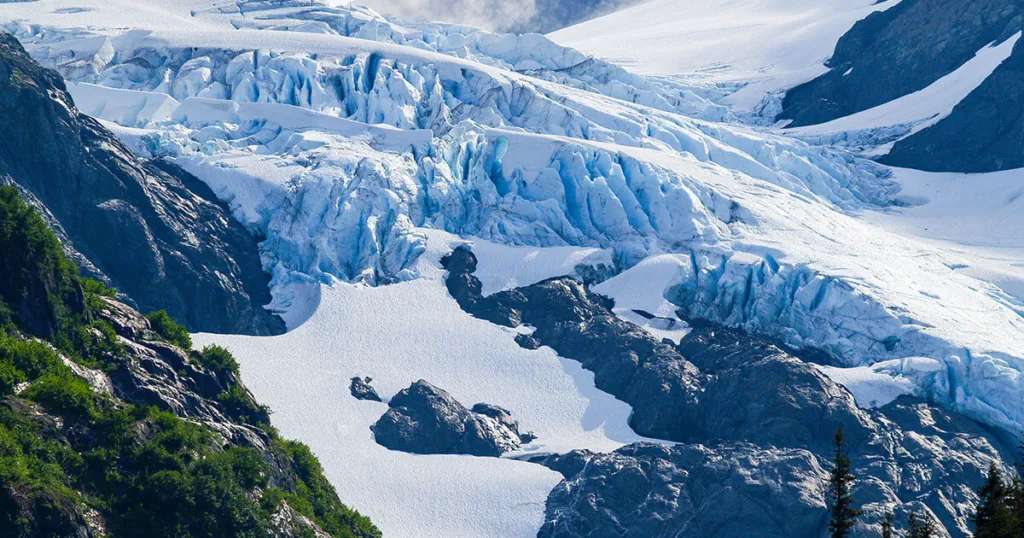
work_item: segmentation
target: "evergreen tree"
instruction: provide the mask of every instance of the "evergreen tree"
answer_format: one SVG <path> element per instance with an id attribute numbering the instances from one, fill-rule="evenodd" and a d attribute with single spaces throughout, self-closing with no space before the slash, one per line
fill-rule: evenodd
<path id="1" fill-rule="evenodd" d="M 1017 472 L 1012 481 L 1010 487 L 1008 506 L 1013 520 L 1013 535 L 1019 537 L 1024 535 L 1024 435 L 1022 437 L 1018 459 L 1016 464 Z"/>
<path id="2" fill-rule="evenodd" d="M 915 512 L 912 512 L 909 517 L 908 524 L 908 531 L 907 538 L 937 538 L 937 529 L 935 523 L 927 514 L 919 515 Z"/>
<path id="3" fill-rule="evenodd" d="M 1024 536 L 1024 479 L 1019 474 L 1013 478 L 1010 487 L 1008 503 L 1012 525 L 1011 535 L 1017 537 Z"/>
<path id="4" fill-rule="evenodd" d="M 1014 523 L 1010 505 L 1010 498 L 1011 490 L 994 462 L 989 469 L 985 484 L 978 491 L 979 502 L 972 519 L 975 529 L 975 538 L 1012 538 L 1014 534 Z"/>
<path id="5" fill-rule="evenodd" d="M 835 454 L 828 485 L 828 499 L 830 507 L 831 517 L 829 528 L 830 538 L 846 538 L 850 536 L 852 528 L 855 524 L 859 511 L 854 508 L 851 487 L 856 477 L 852 473 L 850 461 L 845 452 L 845 433 L 841 427 L 836 430 L 834 441 Z"/>
<path id="6" fill-rule="evenodd" d="M 882 523 L 882 538 L 894 538 L 894 523 L 895 517 L 893 512 L 887 512 L 884 516 Z"/>

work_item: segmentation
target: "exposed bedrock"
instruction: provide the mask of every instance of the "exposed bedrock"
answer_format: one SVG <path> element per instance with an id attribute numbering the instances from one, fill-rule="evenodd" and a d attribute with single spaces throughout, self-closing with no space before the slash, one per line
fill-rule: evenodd
<path id="1" fill-rule="evenodd" d="M 256 241 L 202 182 L 168 162 L 140 160 L 111 132 L 76 108 L 59 74 L 34 62 L 14 37 L 0 32 L 0 132 L 0 184 L 15 184 L 49 221 L 85 272 L 111 283 L 144 312 L 163 309 L 195 331 L 265 334 L 283 333 L 285 327 L 282 320 L 261 307 L 272 300 L 268 289 L 269 277 L 263 271 Z"/>
<path id="2" fill-rule="evenodd" d="M 360 400 L 374 401 L 381 402 L 382 400 L 377 392 L 370 383 L 372 382 L 372 378 L 368 377 L 363 378 L 357 377 L 352 377 L 350 384 L 350 391 L 353 397 Z"/>
<path id="3" fill-rule="evenodd" d="M 823 485 L 830 462 L 832 437 L 836 427 L 844 427 L 858 480 L 854 496 L 865 512 L 856 536 L 877 536 L 882 514 L 892 508 L 903 521 L 910 510 L 928 510 L 953 537 L 966 532 L 974 494 L 991 462 L 1009 461 L 1008 435 L 907 395 L 879 409 L 859 409 L 851 393 L 823 374 L 811 361 L 827 361 L 824 353 L 789 350 L 761 337 L 708 322 L 697 323 L 677 346 L 662 343 L 642 329 L 613 315 L 611 300 L 591 292 L 581 283 L 569 278 L 557 278 L 483 297 L 474 275 L 476 259 L 470 248 L 459 247 L 442 261 L 449 274 L 446 283 L 451 294 L 470 314 L 507 326 L 534 326 L 528 347 L 548 346 L 564 357 L 577 360 L 594 373 L 596 386 L 633 406 L 630 424 L 641 435 L 680 442 L 672 447 L 639 443 L 606 455 L 579 451 L 541 461 L 567 478 L 548 498 L 544 537 L 630 536 L 639 537 L 818 536 L 828 523 Z"/>

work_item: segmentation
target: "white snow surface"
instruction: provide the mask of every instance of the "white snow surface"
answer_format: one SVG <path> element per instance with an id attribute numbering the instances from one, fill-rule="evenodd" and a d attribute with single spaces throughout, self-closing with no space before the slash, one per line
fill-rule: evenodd
<path id="1" fill-rule="evenodd" d="M 282 312 L 292 332 L 274 339 L 198 335 L 197 343 L 222 342 L 234 349 L 257 396 L 272 406 L 281 431 L 311 444 L 343 497 L 398 536 L 514 536 L 535 534 L 554 474 L 530 464 L 508 460 L 413 456 L 387 452 L 370 440 L 368 426 L 385 408 L 350 398 L 347 378 L 369 375 L 388 397 L 422 376 L 469 405 L 481 401 L 505 406 L 540 438 L 527 450 L 609 449 L 636 438 L 625 425 L 629 408 L 593 388 L 592 376 L 546 349 L 526 351 L 513 344 L 512 333 L 463 314 L 444 290 L 438 258 L 457 243 L 472 242 L 486 294 L 578 271 L 580 266 L 624 271 L 594 289 L 616 299 L 616 312 L 661 337 L 678 339 L 686 332 L 675 311 L 829 351 L 852 373 L 837 374 L 865 406 L 908 390 L 985 422 L 1020 432 L 1024 419 L 1024 335 L 1019 176 L 941 176 L 886 169 L 838 150 L 736 123 L 732 113 L 681 82 L 635 74 L 537 36 L 503 36 L 457 26 L 393 21 L 367 10 L 297 2 L 43 0 L 0 5 L 0 27 L 15 33 L 33 56 L 67 77 L 84 110 L 102 119 L 139 154 L 168 158 L 198 176 L 260 237 L 263 265 L 272 275 L 273 310 Z M 659 39 L 680 47 L 663 65 L 720 66 L 721 81 L 761 73 L 759 92 L 817 74 L 839 36 L 861 16 L 896 3 L 757 0 L 763 19 L 726 18 L 750 2 L 673 3 L 656 0 L 623 12 L 622 31 L 601 36 L 609 44 L 656 47 Z M 652 6 L 672 7 L 651 21 L 693 20 L 645 43 L 633 25 Z M 941 366 L 922 376 L 884 365 L 921 356 Z M 731 27 L 748 39 L 716 48 L 716 35 Z M 759 40 L 775 31 L 790 43 L 783 47 Z M 771 66 L 763 61 L 782 50 L 800 50 Z"/>
<path id="2" fill-rule="evenodd" d="M 708 82 L 740 84 L 743 88 L 729 97 L 727 102 L 740 109 L 751 109 L 760 104 L 768 93 L 793 87 L 826 72 L 825 62 L 832 54 L 838 41 L 855 23 L 874 11 L 890 8 L 899 1 L 850 0 L 652 0 L 642 4 L 552 33 L 552 40 L 646 75 L 681 75 L 696 76 Z"/>
<path id="3" fill-rule="evenodd" d="M 944 365 L 933 359 L 922 357 L 910 357 L 903 359 L 898 359 L 880 362 L 873 365 L 845 368 L 817 365 L 815 366 L 833 380 L 849 389 L 854 396 L 859 407 L 872 408 L 884 406 L 902 395 L 920 393 L 919 387 L 937 383 L 943 383 L 944 379 L 941 375 Z"/>
<path id="4" fill-rule="evenodd" d="M 532 431 L 539 437 L 516 455 L 568 451 L 577 447 L 606 452 L 641 439 L 627 425 L 630 407 L 594 387 L 593 376 L 574 361 L 560 358 L 549 348 L 527 351 L 513 341 L 516 332 L 476 319 L 462 311 L 444 288 L 439 258 L 464 239 L 427 229 L 431 246 L 418 263 L 429 277 L 387 286 L 339 283 L 324 286 L 318 310 L 306 323 L 284 335 L 270 338 L 203 334 L 192 335 L 196 346 L 218 343 L 227 347 L 240 359 L 242 375 L 259 400 L 270 405 L 282 434 L 308 443 L 323 463 L 327 474 L 343 500 L 370 517 L 386 536 L 418 537 L 489 538 L 535 537 L 542 521 L 545 499 L 562 476 L 539 465 L 507 459 L 436 455 L 414 455 L 388 450 L 374 442 L 369 428 L 387 409 L 386 404 L 356 400 L 348 392 L 349 379 L 366 375 L 385 400 L 422 378 L 446 390 L 467 407 L 482 401 L 509 409 L 524 431 Z M 477 239 L 474 247 L 524 265 L 537 251 L 489 244 Z M 536 279 L 558 276 L 560 269 L 553 266 L 551 272 L 535 271 Z M 569 255 L 587 256 L 586 250 Z"/>

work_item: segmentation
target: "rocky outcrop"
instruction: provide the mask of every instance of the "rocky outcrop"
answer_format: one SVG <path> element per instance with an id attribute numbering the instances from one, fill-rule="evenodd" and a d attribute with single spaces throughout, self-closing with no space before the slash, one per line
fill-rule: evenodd
<path id="1" fill-rule="evenodd" d="M 609 454 L 576 452 L 548 458 L 544 463 L 567 477 L 553 490 L 547 502 L 547 517 L 538 537 L 729 538 L 744 536 L 775 538 L 819 535 L 808 530 L 827 526 L 828 518 L 823 501 L 822 467 L 810 451 L 794 449 L 764 449 L 750 443 L 716 448 L 699 445 L 679 445 L 672 447 L 639 442 Z"/>
<path id="2" fill-rule="evenodd" d="M 1005 41 L 1024 28 L 1024 5 L 1015 0 L 904 0 L 887 10 L 874 13 L 858 23 L 839 40 L 833 55 L 827 62 L 828 72 L 787 92 L 779 119 L 789 119 L 793 127 L 821 123 L 869 109 L 923 89 L 959 68 L 985 46 Z M 931 171 L 986 172 L 1024 167 L 1024 41 L 1019 41 L 1010 56 L 977 88 L 955 107 L 954 112 L 936 124 L 897 141 L 889 153 L 878 159 L 885 164 Z"/>
<path id="3" fill-rule="evenodd" d="M 204 368 L 184 350 L 162 340 L 151 328 L 148 320 L 137 311 L 115 300 L 103 299 L 106 306 L 97 316 L 113 325 L 123 349 L 122 355 L 110 358 L 123 365 L 109 374 L 114 396 L 125 401 L 158 408 L 189 420 L 202 423 L 216 431 L 232 444 L 265 448 L 269 438 L 260 430 L 233 422 L 217 399 L 218 395 L 242 383 L 235 374 L 229 374 L 226 385 L 213 371 Z M 255 406 L 255 400 L 247 393 L 248 397 Z"/>
<path id="4" fill-rule="evenodd" d="M 533 335 L 516 340 L 527 349 L 546 344 L 562 356 L 577 360 L 594 373 L 597 387 L 630 404 L 634 408 L 629 424 L 636 432 L 646 436 L 679 441 L 691 438 L 699 427 L 701 419 L 695 412 L 702 382 L 701 373 L 674 348 L 657 340 L 638 326 L 621 320 L 611 310 L 610 301 L 598 295 L 589 293 L 581 282 L 570 278 L 549 279 L 534 285 L 481 297 L 481 283 L 472 274 L 476 269 L 476 258 L 468 247 L 460 246 L 441 261 L 448 272 L 446 284 L 450 293 L 467 312 L 497 324 L 514 327 L 524 324 L 537 328 Z"/>
<path id="5" fill-rule="evenodd" d="M 0 128 L 5 134 L 0 139 L 0 183 L 18 186 L 64 236 L 83 269 L 113 284 L 143 311 L 165 310 L 195 331 L 270 334 L 284 332 L 284 322 L 261 307 L 270 302 L 269 277 L 263 272 L 256 241 L 199 180 L 168 162 L 140 160 L 105 127 L 77 110 L 59 75 L 36 64 L 12 36 L 0 33 Z"/>
<path id="6" fill-rule="evenodd" d="M 969 60 L 981 49 L 994 41 L 1001 41 L 1021 30 L 1024 7 L 1017 0 L 903 0 L 886 10 L 873 13 L 858 23 L 839 40 L 832 56 L 825 65 L 831 70 L 815 79 L 792 89 L 786 94 L 779 119 L 792 119 L 792 126 L 818 124 L 868 109 L 922 89 L 955 70 Z"/>
<path id="7" fill-rule="evenodd" d="M 989 172 L 1024 167 L 1024 39 L 1017 42 L 1010 56 L 977 88 L 955 107 L 951 114 L 936 124 L 897 142 L 889 153 L 879 159 L 883 163 L 895 166 L 908 167 L 930 171 L 951 171 L 971 173 Z"/>
<path id="8" fill-rule="evenodd" d="M 357 377 L 352 377 L 350 384 L 350 391 L 353 397 L 360 400 L 364 400 L 382 402 L 381 398 L 374 388 L 370 384 L 373 378 L 367 377 L 363 378 Z"/>
<path id="9" fill-rule="evenodd" d="M 844 428 L 858 481 L 854 494 L 864 513 L 855 536 L 878 536 L 882 514 L 893 509 L 901 522 L 911 510 L 927 511 L 953 536 L 967 531 L 974 494 L 990 464 L 1010 460 L 1006 432 L 993 432 L 969 419 L 906 396 L 880 409 L 860 409 L 849 391 L 832 381 L 812 363 L 831 360 L 826 354 L 812 350 L 795 351 L 758 336 L 700 320 L 691 320 L 692 330 L 676 345 L 661 343 L 641 329 L 614 316 L 609 300 L 590 292 L 582 283 L 561 277 L 482 298 L 475 276 L 476 256 L 462 246 L 444 259 L 449 291 L 465 310 L 479 317 L 512 327 L 527 323 L 535 329 L 523 347 L 549 346 L 565 357 L 579 361 L 595 375 L 595 385 L 634 406 L 630 423 L 638 433 L 681 443 L 672 447 L 644 444 L 630 445 L 611 454 L 573 453 L 541 460 L 567 478 L 549 497 L 542 537 L 653 537 L 819 536 L 828 522 L 823 486 L 836 428 Z"/>
<path id="10" fill-rule="evenodd" d="M 397 394 L 389 403 L 390 409 L 371 428 L 378 443 L 390 449 L 422 454 L 460 454 L 497 457 L 507 452 L 517 450 L 523 444 L 534 440 L 532 433 L 520 434 L 517 423 L 508 411 L 496 406 L 479 403 L 468 409 L 455 400 L 451 395 L 423 380 L 419 380 Z"/>
<path id="11" fill-rule="evenodd" d="M 733 442 L 713 444 L 681 444 L 669 447 L 638 442 L 607 455 L 578 451 L 541 461 L 567 478 L 548 497 L 545 524 L 539 536 L 549 538 L 613 536 L 656 538 L 708 538 L 740 536 L 778 537 L 822 535 L 829 519 L 824 499 L 824 485 L 830 463 L 828 451 L 755 443 Z M 965 535 L 972 489 L 979 486 L 988 463 L 999 459 L 998 442 L 973 422 L 905 398 L 886 407 L 869 425 L 866 439 L 850 447 L 857 483 L 852 493 L 864 512 L 853 536 L 878 537 L 883 513 L 893 509 L 899 522 L 905 522 L 910 511 L 925 512 L 940 521 L 949 536 Z"/>

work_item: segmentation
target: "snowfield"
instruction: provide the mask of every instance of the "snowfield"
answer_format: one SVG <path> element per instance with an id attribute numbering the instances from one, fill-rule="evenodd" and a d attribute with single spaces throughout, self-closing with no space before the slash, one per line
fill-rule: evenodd
<path id="1" fill-rule="evenodd" d="M 809 81 L 825 72 L 824 62 L 831 56 L 837 42 L 855 23 L 874 11 L 888 9 L 900 0 L 745 0 L 654 0 L 555 32 L 549 35 L 554 41 L 626 67 L 641 74 L 662 76 L 685 75 L 710 83 L 738 86 L 739 90 L 727 98 L 726 103 L 744 110 L 754 109 L 769 94 Z"/>
<path id="2" fill-rule="evenodd" d="M 339 283 L 324 287 L 319 308 L 310 320 L 285 335 L 270 338 L 201 334 L 193 335 L 194 345 L 223 344 L 241 359 L 242 374 L 255 394 L 274 410 L 273 419 L 284 435 L 306 441 L 322 461 L 341 498 L 371 518 L 387 536 L 418 537 L 534 537 L 542 522 L 545 499 L 562 477 L 545 467 L 508 458 L 585 448 L 606 452 L 641 439 L 627 425 L 630 407 L 594 387 L 593 375 L 574 361 L 560 358 L 547 347 L 528 352 L 513 341 L 516 332 L 479 320 L 462 311 L 443 286 L 439 257 L 466 240 L 428 229 L 430 248 L 419 260 L 426 278 L 380 287 Z M 387 404 L 357 400 L 348 393 L 350 378 L 372 376 L 374 386 L 385 400 L 422 378 L 446 390 L 467 407 L 480 401 L 508 408 L 524 430 L 536 433 L 537 440 L 503 459 L 466 456 L 414 455 L 388 450 L 374 442 L 369 427 L 387 411 Z M 594 254 L 587 249 L 559 249 L 551 264 L 537 259 L 537 249 L 510 248 L 475 240 L 473 248 L 518 267 L 532 267 L 535 280 L 565 274 L 560 259 L 584 259 Z"/>
<path id="3" fill-rule="evenodd" d="M 523 450 L 530 454 L 585 448 L 604 452 L 639 439 L 627 426 L 629 407 L 594 388 L 592 374 L 546 348 L 527 352 L 513 342 L 514 333 L 464 314 L 445 290 L 439 259 L 458 243 L 472 242 L 485 294 L 567 274 L 602 280 L 594 289 L 616 300 L 616 313 L 660 337 L 678 341 L 688 330 L 683 317 L 707 318 L 778 338 L 793 346 L 826 348 L 842 366 L 824 368 L 867 408 L 913 392 L 987 423 L 1020 432 L 1024 421 L 1024 255 L 1020 171 L 986 176 L 940 176 L 888 169 L 831 146 L 833 139 L 741 125 L 736 117 L 774 92 L 819 74 L 838 37 L 860 18 L 896 2 L 744 2 L 651 2 L 553 35 L 503 36 L 457 26 L 388 20 L 367 9 L 289 2 L 43 0 L 0 4 L 0 28 L 14 32 L 38 61 L 63 73 L 80 108 L 100 119 L 139 154 L 171 160 L 203 180 L 261 242 L 263 265 L 272 275 L 272 309 L 282 313 L 291 332 L 272 338 L 196 334 L 196 344 L 222 343 L 234 351 L 257 398 L 273 407 L 279 429 L 312 445 L 341 496 L 393 536 L 535 537 L 556 473 L 521 460 L 413 455 L 387 451 L 373 442 L 369 428 L 387 406 L 351 398 L 348 379 L 368 375 L 386 398 L 422 377 L 469 405 L 482 401 L 505 407 L 539 438 Z M 972 67 L 942 84 L 964 89 L 1008 50 L 1005 42 L 981 51 Z M 673 24 L 638 38 L 636 26 L 658 7 L 687 15 L 657 17 Z M 952 105 L 936 98 L 899 118 L 926 121 Z M 640 75 L 562 45 L 572 44 L 640 71 Z M 707 79 L 644 76 L 700 73 Z M 756 22 L 735 15 L 761 9 Z M 852 127 L 877 126 L 865 115 Z"/>

